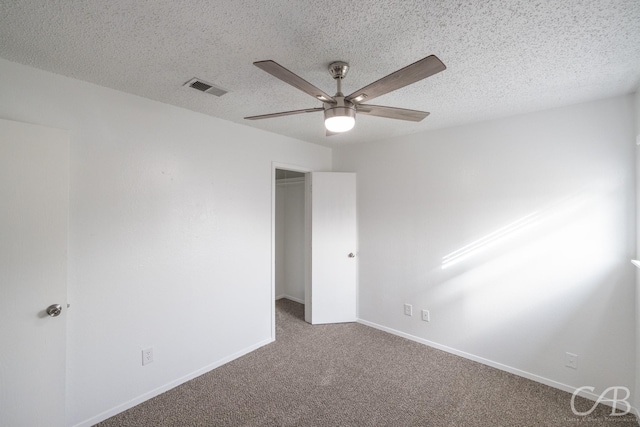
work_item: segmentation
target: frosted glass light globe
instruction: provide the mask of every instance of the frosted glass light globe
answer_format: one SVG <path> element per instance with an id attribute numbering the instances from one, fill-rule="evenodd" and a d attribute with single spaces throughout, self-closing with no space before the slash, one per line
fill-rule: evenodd
<path id="1" fill-rule="evenodd" d="M 348 116 L 333 116 L 325 119 L 325 126 L 328 131 L 338 133 L 345 132 L 350 130 L 354 127 L 355 123 L 355 118 Z"/>

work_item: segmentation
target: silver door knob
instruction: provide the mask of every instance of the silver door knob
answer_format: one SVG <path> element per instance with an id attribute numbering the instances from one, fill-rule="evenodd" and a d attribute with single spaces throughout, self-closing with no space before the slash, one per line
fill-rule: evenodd
<path id="1" fill-rule="evenodd" d="M 62 310 L 62 306 L 59 304 L 52 304 L 54 305 L 50 305 L 46 310 L 46 312 L 49 316 L 53 317 L 57 317 L 60 314 Z"/>
<path id="2" fill-rule="evenodd" d="M 350 258 L 354 258 L 355 256 L 355 254 L 353 253 L 349 253 L 348 257 Z"/>

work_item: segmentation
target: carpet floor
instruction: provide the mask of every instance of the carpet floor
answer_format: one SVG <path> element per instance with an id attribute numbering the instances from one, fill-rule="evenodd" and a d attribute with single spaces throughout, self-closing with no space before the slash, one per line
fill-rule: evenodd
<path id="1" fill-rule="evenodd" d="M 600 404 L 590 416 L 576 416 L 570 408 L 571 394 L 405 339 L 356 323 L 312 326 L 303 321 L 304 305 L 283 299 L 276 302 L 276 341 L 100 423 L 99 427 L 172 426 L 366 426 L 378 427 L 385 426 L 570 426 L 580 424 L 592 426 L 638 426 L 634 415 L 610 416 L 611 408 Z M 576 404 L 577 411 L 588 411 L 595 403 L 578 397 Z"/>

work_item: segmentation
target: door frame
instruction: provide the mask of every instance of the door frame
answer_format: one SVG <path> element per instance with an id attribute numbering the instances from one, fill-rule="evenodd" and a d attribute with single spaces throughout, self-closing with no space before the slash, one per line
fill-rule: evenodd
<path id="1" fill-rule="evenodd" d="M 280 169 L 285 170 L 303 173 L 305 174 L 305 221 L 304 244 L 305 252 L 304 256 L 305 262 L 305 301 L 307 297 L 307 290 L 310 284 L 307 284 L 310 258 L 310 251 L 309 232 L 310 222 L 308 183 L 309 185 L 309 174 L 313 171 L 309 168 L 297 165 L 290 164 L 272 161 L 271 186 L 271 283 L 271 295 L 270 300 L 271 322 L 271 340 L 276 341 L 275 302 L 275 266 L 276 250 L 275 246 L 276 224 L 276 216 L 275 212 L 276 204 L 276 169 Z"/>

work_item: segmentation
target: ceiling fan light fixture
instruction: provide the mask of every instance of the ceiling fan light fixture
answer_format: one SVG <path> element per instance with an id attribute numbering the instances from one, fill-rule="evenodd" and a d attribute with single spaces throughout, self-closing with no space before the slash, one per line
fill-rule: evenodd
<path id="1" fill-rule="evenodd" d="M 312 96 L 323 103 L 322 107 L 311 108 L 245 117 L 248 120 L 271 118 L 306 113 L 324 111 L 326 135 L 329 136 L 351 130 L 355 124 L 356 108 L 362 114 L 381 117 L 418 122 L 428 116 L 428 112 L 360 103 L 366 99 L 369 100 L 399 89 L 431 76 L 445 70 L 446 66 L 434 55 L 430 55 L 422 59 L 396 71 L 346 96 L 342 92 L 342 80 L 346 75 L 349 69 L 348 63 L 341 61 L 334 62 L 329 65 L 329 72 L 336 82 L 337 92 L 333 97 L 272 60 L 256 61 L 254 65 L 290 85 Z"/>
<path id="2" fill-rule="evenodd" d="M 325 109 L 324 113 L 325 117 L 325 127 L 329 132 L 339 133 L 346 132 L 354 128 L 355 122 L 355 108 L 351 107 L 336 106 Z"/>

